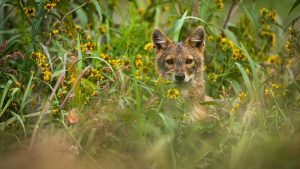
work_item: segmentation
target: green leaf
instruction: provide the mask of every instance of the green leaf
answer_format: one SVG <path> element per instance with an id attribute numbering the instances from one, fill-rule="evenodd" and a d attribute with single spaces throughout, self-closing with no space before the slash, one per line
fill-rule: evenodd
<path id="1" fill-rule="evenodd" d="M 26 139 L 27 138 L 27 134 L 25 125 L 20 115 L 17 114 L 13 112 L 10 113 L 12 113 L 15 118 L 16 116 L 17 122 L 18 120 L 21 125 L 24 133 L 24 138 Z"/>
<path id="2" fill-rule="evenodd" d="M 83 66 L 82 59 L 83 59 L 82 54 L 80 43 L 80 35 L 78 35 L 77 38 L 77 45 L 78 55 L 77 70 L 78 75 L 81 71 Z"/>
<path id="3" fill-rule="evenodd" d="M 27 100 L 26 102 L 28 95 L 29 97 L 30 91 L 30 87 L 32 82 L 33 76 L 32 74 L 30 78 L 30 79 L 26 87 L 24 94 L 22 98 L 21 105 L 21 107 L 19 111 L 23 116 L 23 110 L 25 106 L 28 102 Z"/>
<path id="4" fill-rule="evenodd" d="M 185 12 L 181 18 L 177 21 L 174 27 L 173 41 L 176 42 L 178 41 L 180 33 L 181 30 L 185 20 L 186 19 L 187 11 L 185 11 Z"/>
<path id="5" fill-rule="evenodd" d="M 289 14 L 300 4 L 300 0 L 296 0 L 293 5 L 289 12 Z"/>
<path id="6" fill-rule="evenodd" d="M 92 0 L 92 1 L 96 8 L 96 10 L 99 16 L 100 23 L 102 23 L 102 12 L 101 7 L 98 1 L 96 0 Z"/>
<path id="7" fill-rule="evenodd" d="M 4 101 L 10 86 L 11 86 L 11 85 L 13 81 L 11 80 L 9 80 L 6 84 L 4 88 L 4 90 L 2 94 L 2 97 L 0 103 L 0 110 L 2 108 Z"/>
<path id="8" fill-rule="evenodd" d="M 243 66 L 240 64 L 236 62 L 235 63 L 240 71 L 242 75 L 244 82 L 246 86 L 247 91 L 249 94 L 249 95 L 253 96 L 253 90 L 251 82 Z"/>
<path id="9" fill-rule="evenodd" d="M 260 24 L 259 23 L 257 18 L 254 12 L 256 11 L 252 9 L 249 9 L 251 8 L 245 6 L 241 4 L 241 8 L 245 14 L 251 21 L 255 27 L 256 28 L 258 29 Z"/>

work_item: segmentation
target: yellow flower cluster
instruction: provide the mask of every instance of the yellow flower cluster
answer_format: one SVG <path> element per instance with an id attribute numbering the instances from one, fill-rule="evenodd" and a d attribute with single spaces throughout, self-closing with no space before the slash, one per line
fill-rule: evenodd
<path id="1" fill-rule="evenodd" d="M 44 7 L 45 9 L 49 11 L 56 6 L 56 3 L 53 3 L 49 2 L 45 4 Z"/>
<path id="2" fill-rule="evenodd" d="M 290 52 L 291 48 L 292 50 L 292 46 L 291 42 L 287 41 L 285 44 L 285 47 L 284 48 L 286 52 Z"/>
<path id="3" fill-rule="evenodd" d="M 207 41 L 210 42 L 214 39 L 213 36 L 209 35 L 207 37 Z"/>
<path id="4" fill-rule="evenodd" d="M 221 47 L 222 50 L 226 51 L 230 51 L 232 56 L 232 59 L 235 60 L 245 61 L 246 59 L 246 55 L 239 49 L 235 47 L 232 41 L 222 36 L 219 36 L 217 42 L 218 40 L 218 46 Z"/>
<path id="5" fill-rule="evenodd" d="M 100 55 L 101 58 L 107 61 L 109 60 L 109 55 L 102 53 Z"/>
<path id="6" fill-rule="evenodd" d="M 238 60 L 245 61 L 246 59 L 246 55 L 243 53 L 242 52 L 240 49 L 236 48 L 235 47 L 232 51 L 232 56 L 233 60 Z"/>
<path id="7" fill-rule="evenodd" d="M 260 34 L 260 36 L 265 38 L 270 42 L 271 42 L 272 47 L 274 47 L 276 42 L 276 38 L 275 33 L 270 31 L 262 30 Z"/>
<path id="8" fill-rule="evenodd" d="M 135 74 L 136 79 L 139 80 L 144 80 L 142 81 L 146 82 L 150 80 L 149 73 L 153 73 L 154 72 L 152 68 L 154 67 L 153 64 L 152 60 L 149 55 L 141 56 L 143 55 L 137 54 L 134 61 L 134 65 L 137 70 Z"/>
<path id="9" fill-rule="evenodd" d="M 69 85 L 73 85 L 75 82 L 77 78 L 75 74 L 73 72 L 70 76 L 70 78 L 68 82 L 66 83 Z"/>
<path id="10" fill-rule="evenodd" d="M 150 78 L 150 77 L 146 75 L 149 73 L 149 68 L 145 67 L 141 67 L 143 68 L 138 69 L 135 74 L 137 80 L 144 80 L 142 81 L 146 82 L 151 79 Z"/>
<path id="11" fill-rule="evenodd" d="M 43 80 L 46 82 L 49 82 L 51 77 L 51 71 L 49 69 L 49 64 L 46 62 L 47 58 L 43 53 L 39 52 L 32 52 L 30 56 L 30 57 L 36 61 L 38 66 L 41 71 L 43 76 Z"/>
<path id="12" fill-rule="evenodd" d="M 247 94 L 244 92 L 240 92 L 238 96 L 238 101 L 241 102 L 246 98 Z"/>
<path id="13" fill-rule="evenodd" d="M 85 43 L 81 43 L 80 46 L 82 51 L 84 52 L 88 51 L 92 51 L 96 46 L 96 43 L 93 43 L 89 41 L 90 42 Z"/>
<path id="14" fill-rule="evenodd" d="M 276 42 L 276 38 L 275 33 L 270 30 L 270 26 L 267 24 L 263 24 L 262 27 L 262 31 L 260 32 L 260 36 L 267 39 L 270 43 L 271 41 L 271 45 L 274 47 Z"/>
<path id="15" fill-rule="evenodd" d="M 281 64 L 281 60 L 279 56 L 277 54 L 275 55 L 269 56 L 267 62 L 269 65 L 280 65 Z"/>
<path id="16" fill-rule="evenodd" d="M 135 60 L 134 64 L 137 69 L 140 69 L 143 65 L 143 63 L 142 58 L 140 54 L 137 54 L 135 58 Z"/>
<path id="17" fill-rule="evenodd" d="M 265 89 L 264 94 L 269 97 L 276 97 L 285 95 L 286 93 L 284 87 L 280 84 L 274 83 L 270 85 L 272 86 L 270 87 Z"/>
<path id="18" fill-rule="evenodd" d="M 106 33 L 106 29 L 104 25 L 101 25 L 99 28 L 99 32 L 102 33 Z"/>
<path id="19" fill-rule="evenodd" d="M 31 7 L 25 7 L 23 10 L 26 15 L 31 16 L 35 16 L 36 11 L 35 8 Z"/>
<path id="20" fill-rule="evenodd" d="M 177 90 L 179 89 L 171 88 L 173 89 L 169 89 L 167 93 L 167 98 L 173 99 L 177 99 L 180 95 L 179 91 Z"/>
<path id="21" fill-rule="evenodd" d="M 233 112 L 237 111 L 237 110 L 241 105 L 244 101 L 246 99 L 247 95 L 245 92 L 239 92 L 237 100 L 237 103 L 234 104 L 231 111 Z"/>
<path id="22" fill-rule="evenodd" d="M 111 59 L 107 62 L 109 62 L 111 66 L 115 68 L 120 67 L 121 67 L 125 64 L 124 63 L 121 59 Z"/>
<path id="23" fill-rule="evenodd" d="M 224 5 L 223 0 L 216 0 L 216 2 L 218 9 L 223 9 Z"/>
<path id="24" fill-rule="evenodd" d="M 169 11 L 169 6 L 165 5 L 162 6 L 162 11 L 164 12 Z"/>
<path id="25" fill-rule="evenodd" d="M 152 43 L 151 42 L 147 43 L 144 47 L 144 50 L 148 51 L 152 50 Z"/>
<path id="26" fill-rule="evenodd" d="M 97 69 L 93 68 L 92 68 L 89 73 L 88 77 L 92 79 L 96 79 L 96 80 L 100 81 L 104 79 L 104 77 Z"/>
<path id="27" fill-rule="evenodd" d="M 216 82 L 217 78 L 217 75 L 214 73 L 209 73 L 208 76 L 209 81 L 214 82 Z"/>
<path id="28" fill-rule="evenodd" d="M 55 29 L 51 31 L 49 35 L 50 37 L 51 38 L 58 34 L 59 32 L 59 30 L 57 29 Z"/>
<path id="29" fill-rule="evenodd" d="M 137 10 L 137 12 L 138 14 L 142 16 L 143 16 L 145 12 L 144 9 L 140 8 Z"/>
<path id="30" fill-rule="evenodd" d="M 260 22 L 263 23 L 270 22 L 274 23 L 276 19 L 276 12 L 273 10 L 271 10 L 271 11 L 265 8 L 262 8 L 260 11 Z"/>

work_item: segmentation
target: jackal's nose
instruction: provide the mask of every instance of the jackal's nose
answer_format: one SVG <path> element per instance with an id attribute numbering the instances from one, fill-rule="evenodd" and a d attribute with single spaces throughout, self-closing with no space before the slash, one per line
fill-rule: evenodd
<path id="1" fill-rule="evenodd" d="M 176 73 L 175 76 L 176 81 L 184 81 L 185 77 L 185 74 L 183 73 Z"/>

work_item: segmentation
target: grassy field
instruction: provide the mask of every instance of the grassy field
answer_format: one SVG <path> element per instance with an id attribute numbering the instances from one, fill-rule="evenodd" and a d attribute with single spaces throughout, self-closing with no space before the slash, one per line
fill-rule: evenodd
<path id="1" fill-rule="evenodd" d="M 300 47 L 299 0 L 284 1 L 202 0 L 132 0 L 128 1 L 76 0 L 67 1 L 57 0 L 1 0 L 0 6 L 0 169 L 31 168 L 76 168 L 123 169 L 127 168 L 148 169 L 269 169 L 295 169 L 300 167 L 300 72 L 299 65 Z M 175 85 L 157 76 L 152 48 L 151 35 L 154 26 L 158 26 L 174 41 L 183 41 L 198 25 L 202 25 L 206 31 L 205 71 L 206 93 L 214 100 L 202 104 L 207 107 L 208 118 L 191 124 L 188 120 L 187 104 L 180 96 Z"/>

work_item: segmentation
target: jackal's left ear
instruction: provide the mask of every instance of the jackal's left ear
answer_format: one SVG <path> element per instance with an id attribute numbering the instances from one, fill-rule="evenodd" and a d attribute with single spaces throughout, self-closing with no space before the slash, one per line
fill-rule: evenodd
<path id="1" fill-rule="evenodd" d="M 205 45 L 205 31 L 203 27 L 202 26 L 198 26 L 194 31 L 190 37 L 188 37 L 187 41 L 186 39 L 186 43 L 187 43 L 192 47 L 200 48 Z"/>

